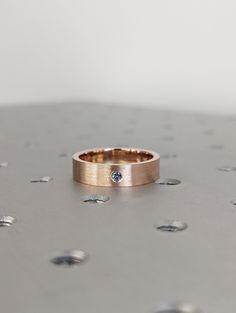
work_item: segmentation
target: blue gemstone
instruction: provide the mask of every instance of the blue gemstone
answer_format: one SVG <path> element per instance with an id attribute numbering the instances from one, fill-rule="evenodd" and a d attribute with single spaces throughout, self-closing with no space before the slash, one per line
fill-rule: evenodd
<path id="1" fill-rule="evenodd" d="M 123 178 L 121 173 L 117 171 L 113 171 L 115 172 L 112 172 L 111 176 L 111 180 L 116 183 L 120 182 L 122 179 Z"/>

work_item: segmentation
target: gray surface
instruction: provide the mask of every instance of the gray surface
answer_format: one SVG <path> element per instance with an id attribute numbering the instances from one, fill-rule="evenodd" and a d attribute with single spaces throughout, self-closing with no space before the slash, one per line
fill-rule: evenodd
<path id="1" fill-rule="evenodd" d="M 236 130 L 236 119 L 171 113 L 137 109 L 109 107 L 88 104 L 82 105 L 70 105 L 6 108 L 0 108 L 0 162 L 7 161 L 9 165 L 0 169 L 0 214 L 17 217 L 17 222 L 11 227 L 0 228 L 1 265 L 0 295 L 2 312 L 9 313 L 60 313 L 64 312 L 103 313 L 149 313 L 157 311 L 160 305 L 176 300 L 193 303 L 208 313 L 234 312 L 236 304 L 235 294 L 236 272 L 236 207 L 229 202 L 236 199 L 236 172 L 221 172 L 216 168 L 227 165 L 236 165 L 235 153 L 236 147 L 234 137 Z M 72 182 L 71 157 L 73 152 L 92 147 L 132 145 L 153 150 L 163 154 L 177 154 L 177 158 L 161 159 L 161 176 L 180 179 L 182 184 L 175 186 L 152 184 L 141 187 L 117 189 L 94 188 Z M 87 261 L 80 265 L 68 268 L 54 265 L 50 262 L 51 256 L 66 249 L 82 249 L 90 255 Z M 154 226 L 165 219 L 176 219 L 188 223 L 188 230 L 176 233 L 167 233 L 156 230 Z M 82 203 L 81 196 L 93 193 L 108 194 L 111 200 L 103 204 Z M 54 181 L 47 183 L 29 183 L 32 177 L 52 176 Z M 224 145 L 221 151 L 210 147 L 216 144 Z M 58 157 L 62 153 L 67 153 L 69 157 Z"/>

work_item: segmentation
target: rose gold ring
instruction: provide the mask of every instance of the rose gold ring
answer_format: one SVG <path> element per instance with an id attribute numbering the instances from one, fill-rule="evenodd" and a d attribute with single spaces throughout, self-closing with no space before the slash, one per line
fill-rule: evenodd
<path id="1" fill-rule="evenodd" d="M 98 186 L 115 187 L 134 186 L 146 184 L 156 181 L 160 176 L 160 157 L 157 153 L 145 150 L 122 148 L 103 148 L 99 149 L 87 150 L 73 154 L 73 177 L 75 181 L 86 184 Z"/>

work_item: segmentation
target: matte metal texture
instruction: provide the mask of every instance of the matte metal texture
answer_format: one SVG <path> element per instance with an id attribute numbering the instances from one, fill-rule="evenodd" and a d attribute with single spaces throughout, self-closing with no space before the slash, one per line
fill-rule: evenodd
<path id="1" fill-rule="evenodd" d="M 111 187 L 126 187 L 142 185 L 155 182 L 160 176 L 160 156 L 154 152 L 140 149 L 128 148 L 96 148 L 78 152 L 73 155 L 73 177 L 75 181 L 82 183 L 96 186 Z"/>
<path id="2" fill-rule="evenodd" d="M 8 227 L 0 227 L 0 266 L 1 270 L 0 291 L 1 311 L 7 313 L 70 313 L 74 312 L 93 313 L 154 313 L 176 301 L 189 304 L 207 313 L 235 312 L 236 303 L 235 293 L 236 279 L 236 208 L 235 204 L 236 194 L 236 145 L 234 137 L 236 130 L 236 118 L 212 116 L 88 104 L 67 104 L 0 108 L 0 163 L 7 162 L 8 166 L 0 168 L 0 216 L 12 216 L 16 221 Z M 159 152 L 161 156 L 161 178 L 179 179 L 181 184 L 173 185 L 155 183 L 131 188 L 103 188 L 80 184 L 73 181 L 71 171 L 71 157 L 76 151 L 87 149 L 94 146 L 109 146 L 138 147 Z M 89 257 L 80 264 L 69 266 L 58 266 L 51 262 L 52 258 L 74 250 L 85 251 Z M 189 225 L 185 230 L 173 232 L 159 230 L 155 227 L 166 221 L 179 221 Z M 102 195 L 110 197 L 105 203 L 83 202 L 83 196 Z M 54 179 L 44 183 L 31 183 L 31 179 L 49 176 Z"/>

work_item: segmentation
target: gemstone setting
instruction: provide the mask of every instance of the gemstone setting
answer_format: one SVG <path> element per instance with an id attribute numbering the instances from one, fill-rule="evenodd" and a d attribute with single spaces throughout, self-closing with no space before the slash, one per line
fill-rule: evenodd
<path id="1" fill-rule="evenodd" d="M 123 178 L 122 174 L 118 171 L 113 171 L 111 175 L 111 180 L 115 183 L 117 183 L 121 182 Z"/>

